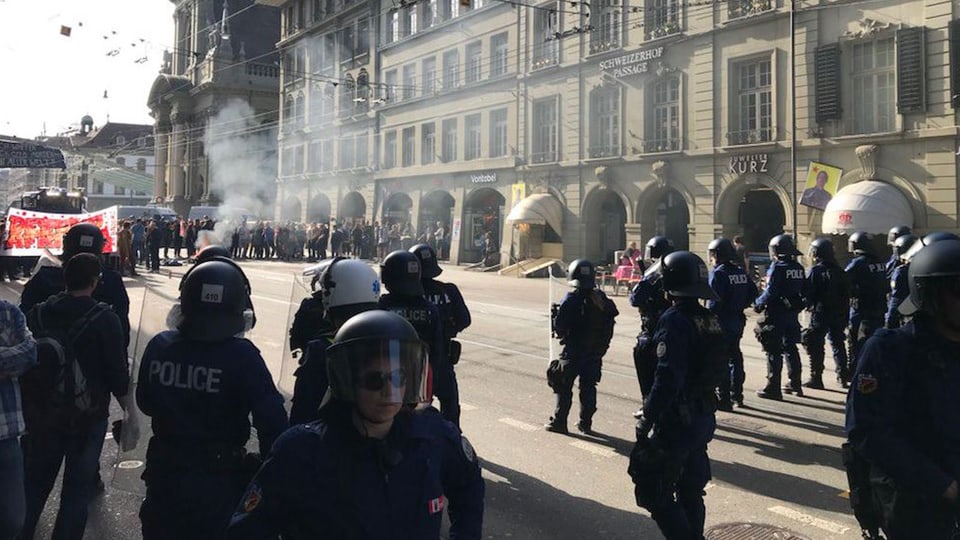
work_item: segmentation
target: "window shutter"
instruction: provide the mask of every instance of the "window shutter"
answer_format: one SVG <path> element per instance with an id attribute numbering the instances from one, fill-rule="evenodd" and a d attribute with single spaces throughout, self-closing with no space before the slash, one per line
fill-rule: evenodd
<path id="1" fill-rule="evenodd" d="M 925 89 L 925 67 L 924 26 L 899 29 L 896 36 L 897 52 L 897 84 L 898 112 L 902 114 L 922 112 L 926 110 Z"/>
<path id="2" fill-rule="evenodd" d="M 820 123 L 831 120 L 837 120 L 841 118 L 842 111 L 841 102 L 841 89 L 840 80 L 841 76 L 840 53 L 841 52 L 839 43 L 835 43 L 818 47 L 815 53 L 815 77 L 816 121 Z"/>
<path id="3" fill-rule="evenodd" d="M 950 61 L 950 74 L 951 104 L 953 108 L 960 108 L 960 18 L 949 22 Z"/>

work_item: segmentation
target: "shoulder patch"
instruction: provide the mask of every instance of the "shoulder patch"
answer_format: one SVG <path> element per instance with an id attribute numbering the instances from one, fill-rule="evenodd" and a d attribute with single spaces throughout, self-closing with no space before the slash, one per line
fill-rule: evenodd
<path id="1" fill-rule="evenodd" d="M 875 392 L 878 388 L 878 381 L 874 376 L 867 374 L 861 374 L 858 376 L 857 387 L 857 391 L 861 394 L 869 394 Z"/>
<path id="2" fill-rule="evenodd" d="M 472 462 L 476 462 L 477 458 L 476 453 L 472 445 L 469 441 L 465 436 L 461 436 L 461 444 L 463 452 L 468 461 Z"/>
<path id="3" fill-rule="evenodd" d="M 665 357 L 667 350 L 666 343 L 662 341 L 658 343 L 656 350 L 656 354 L 658 358 L 662 358 Z"/>

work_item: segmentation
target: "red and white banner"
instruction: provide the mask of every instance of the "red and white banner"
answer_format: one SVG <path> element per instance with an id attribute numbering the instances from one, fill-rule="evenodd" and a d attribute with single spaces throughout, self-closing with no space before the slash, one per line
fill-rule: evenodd
<path id="1" fill-rule="evenodd" d="M 65 233 L 75 224 L 85 222 L 94 224 L 101 230 L 106 241 L 102 252 L 109 253 L 117 251 L 117 207 L 114 206 L 94 213 L 74 214 L 58 214 L 28 211 L 14 208 L 9 209 L 6 218 L 6 229 L 0 254 L 10 256 L 39 256 L 46 250 L 58 255 L 62 251 L 62 240 Z"/>

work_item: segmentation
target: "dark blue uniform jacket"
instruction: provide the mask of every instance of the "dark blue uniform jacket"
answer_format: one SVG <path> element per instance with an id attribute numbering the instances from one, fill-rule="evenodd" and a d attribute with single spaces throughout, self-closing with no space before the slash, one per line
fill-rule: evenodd
<path id="1" fill-rule="evenodd" d="M 433 412 L 402 411 L 396 418 L 387 439 L 383 441 L 361 437 L 349 421 L 349 413 L 292 428 L 278 440 L 270 457 L 249 486 L 231 522 L 227 537 L 233 539 L 274 539 L 281 533 L 285 539 L 336 540 L 431 540 L 440 538 L 443 509 L 450 513 L 450 540 L 481 539 L 484 487 L 475 453 L 454 425 Z"/>
<path id="2" fill-rule="evenodd" d="M 729 342 L 739 341 L 742 337 L 746 320 L 743 311 L 750 306 L 757 296 L 757 289 L 754 283 L 740 266 L 726 262 L 718 265 L 711 271 L 709 279 L 710 285 L 719 297 L 719 300 L 709 300 L 706 307 L 718 317 L 725 339 Z"/>
<path id="3" fill-rule="evenodd" d="M 881 319 L 886 310 L 886 295 L 888 291 L 888 282 L 884 263 L 863 254 L 854 258 L 845 269 L 851 288 L 851 315 L 857 314 L 868 317 Z"/>
<path id="4" fill-rule="evenodd" d="M 429 360 L 431 365 L 438 366 L 446 361 L 446 353 L 444 345 L 443 330 L 438 307 L 423 297 L 413 296 L 403 296 L 389 293 L 381 295 L 378 304 L 381 309 L 392 311 L 407 320 L 416 330 L 420 338 L 429 348 Z"/>
<path id="5" fill-rule="evenodd" d="M 795 343 L 799 341 L 800 328 L 797 315 L 802 308 L 802 295 L 806 277 L 803 267 L 795 261 L 789 260 L 777 260 L 768 269 L 766 287 L 762 294 L 756 299 L 755 304 L 766 308 L 769 319 L 774 325 L 779 326 L 787 338 Z"/>

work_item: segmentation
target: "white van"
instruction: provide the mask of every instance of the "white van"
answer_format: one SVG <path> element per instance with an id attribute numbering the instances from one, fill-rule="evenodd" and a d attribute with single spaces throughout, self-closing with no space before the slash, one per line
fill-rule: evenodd
<path id="1" fill-rule="evenodd" d="M 120 222 L 129 219 L 160 220 L 171 221 L 175 220 L 177 216 L 176 212 L 172 209 L 164 207 L 150 206 L 118 206 L 117 213 L 117 217 Z"/>

